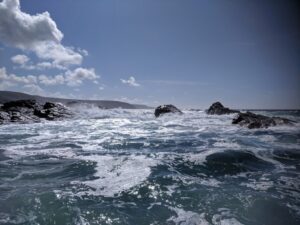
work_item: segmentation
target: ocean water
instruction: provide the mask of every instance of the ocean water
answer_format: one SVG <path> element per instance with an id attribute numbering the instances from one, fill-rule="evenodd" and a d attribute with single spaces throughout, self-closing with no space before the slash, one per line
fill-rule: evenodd
<path id="1" fill-rule="evenodd" d="M 76 118 L 62 121 L 46 121 L 34 124 L 13 124 L 0 126 L 0 224 L 59 224 L 102 224 L 163 225 L 167 224 L 194 225 L 270 225 L 287 225 L 300 224 L 300 124 L 291 127 L 287 126 L 251 130 L 230 124 L 234 115 L 210 116 L 201 111 L 184 110 L 184 115 L 166 115 L 160 118 L 155 118 L 152 110 L 107 110 L 76 108 Z M 268 115 L 277 115 L 300 121 L 300 111 L 279 111 L 275 112 L 259 112 Z"/>

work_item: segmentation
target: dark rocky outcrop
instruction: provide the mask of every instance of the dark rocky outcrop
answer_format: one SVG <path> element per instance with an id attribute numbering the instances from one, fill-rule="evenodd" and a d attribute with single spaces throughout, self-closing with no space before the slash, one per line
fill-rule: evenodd
<path id="1" fill-rule="evenodd" d="M 161 105 L 156 108 L 154 113 L 156 117 L 158 117 L 163 114 L 170 113 L 176 113 L 183 114 L 181 110 L 180 110 L 176 107 L 173 105 Z"/>
<path id="2" fill-rule="evenodd" d="M 236 110 L 232 110 L 228 108 L 223 106 L 220 102 L 216 102 L 214 103 L 210 106 L 208 110 L 206 110 L 206 113 L 210 115 L 219 115 L 235 113 L 239 113 L 240 112 Z"/>
<path id="3" fill-rule="evenodd" d="M 220 102 L 215 102 L 210 106 L 208 110 L 206 110 L 206 113 L 210 115 L 221 115 L 225 114 L 238 113 L 238 115 L 232 120 L 232 124 L 239 124 L 237 125 L 248 127 L 249 129 L 258 128 L 267 128 L 271 126 L 284 125 L 292 125 L 296 122 L 285 118 L 277 117 L 270 117 L 253 113 L 249 112 L 243 113 L 237 110 L 233 110 L 223 106 Z"/>
<path id="4" fill-rule="evenodd" d="M 39 122 L 42 118 L 48 120 L 52 120 L 69 117 L 72 115 L 71 111 L 67 109 L 63 104 L 57 103 L 46 102 L 45 104 L 38 103 L 34 100 L 19 100 L 7 102 L 2 105 L 0 109 L 0 124 L 12 122 L 18 122 L 22 123 L 33 122 Z"/>
<path id="5" fill-rule="evenodd" d="M 292 125 L 296 122 L 285 118 L 277 117 L 270 117 L 253 113 L 249 112 L 245 112 L 247 113 L 240 113 L 232 120 L 232 124 L 237 124 L 239 125 L 248 127 L 249 129 L 258 128 L 267 128 L 271 126 L 282 125 Z"/>
<path id="6" fill-rule="evenodd" d="M 36 101 L 34 100 L 19 100 L 15 101 L 12 101 L 4 103 L 1 109 L 6 110 L 11 110 L 19 108 L 26 108 L 33 109 L 36 105 Z"/>

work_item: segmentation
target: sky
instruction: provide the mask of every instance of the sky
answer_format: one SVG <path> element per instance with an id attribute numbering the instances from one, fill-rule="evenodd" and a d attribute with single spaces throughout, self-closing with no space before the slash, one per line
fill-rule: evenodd
<path id="1" fill-rule="evenodd" d="M 87 0 L 53 0 L 49 1 L 31 0 L 0 0 L 0 90 L 8 90 L 48 96 L 69 98 L 118 100 L 155 106 L 162 104 L 173 104 L 183 108 L 207 108 L 216 100 L 231 108 L 300 109 L 300 9 L 298 1 L 268 0 Z"/>

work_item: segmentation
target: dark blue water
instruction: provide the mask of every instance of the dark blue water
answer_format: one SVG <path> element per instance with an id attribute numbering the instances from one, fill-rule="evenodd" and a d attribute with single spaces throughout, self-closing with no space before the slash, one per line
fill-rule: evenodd
<path id="1" fill-rule="evenodd" d="M 23 124 L 1 125 L 0 130 L 0 224 L 130 224 L 137 225 L 178 224 L 203 225 L 212 224 L 287 225 L 300 224 L 300 126 L 289 127 L 284 126 L 267 129 L 248 130 L 231 124 L 232 116 L 208 116 L 204 112 L 186 111 L 183 116 L 167 115 L 158 119 L 154 118 L 152 110 L 90 110 L 81 110 L 77 118 L 72 120 L 31 124 Z M 260 112 L 267 114 L 278 115 L 300 121 L 299 112 Z"/>

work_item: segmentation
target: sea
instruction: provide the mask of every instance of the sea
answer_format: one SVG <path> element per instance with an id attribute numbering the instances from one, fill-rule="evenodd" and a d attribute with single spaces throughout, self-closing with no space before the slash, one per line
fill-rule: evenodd
<path id="1" fill-rule="evenodd" d="M 202 110 L 184 110 L 184 115 L 168 114 L 155 119 L 152 109 L 142 110 L 131 110 L 119 109 L 103 110 L 91 107 L 76 107 L 74 118 L 57 121 L 43 121 L 39 123 L 0 125 L 0 224 L 45 225 L 92 225 L 96 224 L 111 225 L 235 225 L 300 225 L 300 123 L 293 126 L 279 126 L 266 129 L 251 129 L 230 124 L 234 115 L 208 115 Z M 300 122 L 300 111 L 259 111 L 260 115 L 281 116 Z"/>

